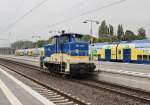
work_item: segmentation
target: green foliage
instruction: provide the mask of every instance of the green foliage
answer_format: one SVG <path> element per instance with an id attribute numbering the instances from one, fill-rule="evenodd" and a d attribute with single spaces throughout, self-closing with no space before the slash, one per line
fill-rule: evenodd
<path id="1" fill-rule="evenodd" d="M 146 39 L 146 30 L 142 28 L 139 28 L 138 31 L 138 35 L 139 39 Z"/>
<path id="2" fill-rule="evenodd" d="M 112 36 L 114 35 L 114 29 L 112 25 L 109 25 L 109 35 Z"/>
<path id="3" fill-rule="evenodd" d="M 84 35 L 83 38 L 84 41 L 88 42 L 92 41 L 93 43 L 98 42 L 98 39 L 97 38 L 90 35 Z"/>
<path id="4" fill-rule="evenodd" d="M 118 41 L 117 36 L 113 35 L 109 37 L 101 37 L 97 39 L 98 41 L 96 42 L 114 42 Z"/>
<path id="5" fill-rule="evenodd" d="M 90 35 L 84 35 L 83 38 L 84 41 L 89 42 L 92 40 L 93 43 L 104 42 L 114 42 L 118 40 L 117 37 L 118 36 L 113 35 L 109 37 L 105 36 L 107 37 L 103 37 L 97 38 Z"/>
<path id="6" fill-rule="evenodd" d="M 136 40 L 137 38 L 138 37 L 134 34 L 135 33 L 130 30 L 126 30 L 125 34 L 122 38 L 121 40 L 125 41 Z"/>
<path id="7" fill-rule="evenodd" d="M 47 44 L 48 44 L 48 41 L 46 40 L 38 40 L 36 43 L 36 44 L 38 48 L 42 47 Z"/>
<path id="8" fill-rule="evenodd" d="M 99 27 L 99 37 L 103 37 L 108 34 L 108 28 L 106 24 L 106 23 L 105 19 L 104 21 L 102 21 L 101 25 Z"/>
<path id="9" fill-rule="evenodd" d="M 114 36 L 114 27 L 110 24 L 109 26 L 107 25 L 105 20 L 104 20 L 99 27 L 98 35 L 99 33 L 99 38 L 97 38 L 96 42 L 109 42 L 120 41 L 124 41 L 139 40 L 146 39 L 146 30 L 142 28 L 140 28 L 139 27 L 138 32 L 137 36 L 132 30 L 126 30 L 124 34 L 124 30 L 121 24 L 118 25 L 117 33 L 117 37 L 115 34 Z"/>
<path id="10" fill-rule="evenodd" d="M 44 47 L 43 46 L 52 42 L 52 38 L 51 37 L 47 40 L 38 40 L 36 43 L 38 48 L 40 47 Z"/>
<path id="11" fill-rule="evenodd" d="M 121 24 L 118 25 L 117 36 L 120 41 L 121 39 L 122 36 L 123 38 L 124 32 L 123 28 Z"/>
<path id="12" fill-rule="evenodd" d="M 100 37 L 102 38 L 98 38 L 98 42 L 111 42 L 111 38 L 109 37 Z"/>
<path id="13" fill-rule="evenodd" d="M 98 30 L 99 38 L 104 37 L 106 37 L 114 35 L 114 30 L 112 25 L 107 26 L 109 25 L 107 25 L 105 20 L 103 21 L 102 21 L 101 25 L 99 27 L 99 32 Z"/>

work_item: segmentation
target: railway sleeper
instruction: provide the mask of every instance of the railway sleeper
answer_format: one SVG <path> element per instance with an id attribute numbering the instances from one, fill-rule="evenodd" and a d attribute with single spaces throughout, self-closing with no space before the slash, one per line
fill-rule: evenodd
<path id="1" fill-rule="evenodd" d="M 77 104 L 76 104 L 72 101 L 68 101 L 70 102 L 62 103 L 57 103 L 57 105 L 79 105 Z"/>

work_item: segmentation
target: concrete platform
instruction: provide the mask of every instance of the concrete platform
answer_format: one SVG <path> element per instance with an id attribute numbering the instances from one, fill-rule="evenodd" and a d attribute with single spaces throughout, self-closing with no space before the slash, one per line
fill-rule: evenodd
<path id="1" fill-rule="evenodd" d="M 31 88 L 20 81 L 18 80 L 14 77 L 8 73 L 4 70 L 0 68 L 0 105 L 55 105 L 55 104 L 49 101 L 49 100 L 42 96 L 40 94 L 33 90 Z"/>
<path id="2" fill-rule="evenodd" d="M 143 89 L 141 90 L 149 91 L 150 93 L 150 65 L 142 64 L 134 64 L 124 63 L 108 62 L 98 62 L 97 64 L 97 68 L 99 71 L 95 77 L 95 78 L 99 80 L 117 84 L 127 86 L 134 88 Z"/>
<path id="3" fill-rule="evenodd" d="M 121 85 L 128 86 L 134 88 L 141 89 L 147 91 L 149 91 L 150 93 L 150 78 L 145 76 L 145 77 L 143 76 L 131 75 L 120 73 L 109 71 L 99 71 L 101 72 L 96 75 L 98 76 L 95 76 L 95 78 L 102 81 L 106 81 L 106 82 L 110 83 L 114 84 L 113 83 Z"/>
<path id="4" fill-rule="evenodd" d="M 100 70 L 101 68 L 108 69 L 112 69 L 118 71 L 120 70 L 125 71 L 139 72 L 142 73 L 150 73 L 150 65 L 148 64 L 141 64 L 127 63 L 122 63 L 114 62 L 100 61 L 99 63 L 98 61 L 97 67 L 98 65 Z"/>

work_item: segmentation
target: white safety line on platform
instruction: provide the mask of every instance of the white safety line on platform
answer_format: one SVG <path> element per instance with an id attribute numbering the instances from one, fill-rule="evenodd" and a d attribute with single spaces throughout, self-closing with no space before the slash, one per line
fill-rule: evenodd
<path id="1" fill-rule="evenodd" d="M 45 105 L 55 105 L 55 104 L 49 101 L 49 100 L 42 96 L 40 94 L 33 90 L 28 86 L 23 83 L 8 73 L 0 68 L 0 72 L 4 73 L 4 74 L 10 78 L 21 87 L 26 91 L 36 98 L 38 100 Z M 23 105 L 21 104 L 12 104 L 15 105 Z"/>
<path id="2" fill-rule="evenodd" d="M 3 92 L 8 99 L 11 104 L 12 105 L 23 105 L 11 91 L 0 78 L 0 87 Z"/>

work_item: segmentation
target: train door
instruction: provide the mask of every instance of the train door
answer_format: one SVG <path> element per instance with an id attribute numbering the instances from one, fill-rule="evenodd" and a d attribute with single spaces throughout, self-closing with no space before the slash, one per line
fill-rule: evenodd
<path id="1" fill-rule="evenodd" d="M 130 62 L 131 60 L 131 49 L 123 49 L 123 62 Z"/>
<path id="2" fill-rule="evenodd" d="M 111 59 L 111 49 L 105 49 L 105 59 L 106 61 L 110 61 Z"/>
<path id="3" fill-rule="evenodd" d="M 143 60 L 143 56 L 141 55 L 137 55 L 137 59 L 136 63 L 138 64 L 142 64 Z"/>
<path id="4" fill-rule="evenodd" d="M 143 55 L 143 63 L 148 64 L 149 63 L 149 59 L 148 55 Z"/>

